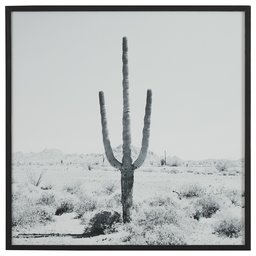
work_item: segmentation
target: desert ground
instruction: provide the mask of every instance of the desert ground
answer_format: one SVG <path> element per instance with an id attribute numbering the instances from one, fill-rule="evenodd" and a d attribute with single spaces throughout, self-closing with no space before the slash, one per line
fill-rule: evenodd
<path id="1" fill-rule="evenodd" d="M 240 245 L 244 243 L 244 193 L 243 182 L 244 178 L 243 165 L 235 161 L 230 165 L 218 168 L 218 161 L 190 162 L 184 162 L 178 166 L 165 165 L 161 166 L 159 159 L 153 158 L 147 162 L 145 166 L 135 171 L 135 176 L 133 194 L 134 205 L 132 211 L 132 223 L 122 224 L 122 211 L 120 197 L 120 172 L 109 166 L 103 155 L 87 156 L 80 156 L 80 162 L 78 156 L 54 157 L 50 162 L 47 154 L 52 154 L 52 152 L 45 152 L 44 157 L 35 155 L 26 157 L 20 153 L 13 156 L 12 185 L 12 244 L 17 245 L 158 245 Z M 115 217 L 115 221 L 111 223 L 102 221 L 104 214 Z"/>

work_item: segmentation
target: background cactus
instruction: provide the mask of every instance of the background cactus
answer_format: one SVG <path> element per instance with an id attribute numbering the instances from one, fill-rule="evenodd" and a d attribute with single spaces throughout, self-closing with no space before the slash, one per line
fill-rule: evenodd
<path id="1" fill-rule="evenodd" d="M 123 222 L 129 222 L 131 218 L 130 210 L 132 205 L 133 197 L 134 170 L 138 168 L 142 165 L 146 158 L 149 144 L 150 128 L 151 109 L 152 101 L 152 91 L 147 89 L 147 95 L 145 112 L 143 134 L 141 149 L 138 158 L 132 164 L 131 151 L 131 143 L 130 120 L 129 92 L 128 67 L 128 51 L 127 38 L 123 37 L 122 47 L 123 53 L 122 57 L 123 65 L 123 79 L 122 83 L 123 87 L 123 120 L 122 118 L 123 130 L 122 134 L 123 140 L 123 154 L 122 163 L 117 160 L 114 156 L 109 137 L 107 125 L 106 111 L 105 104 L 104 94 L 101 90 L 99 93 L 99 96 L 101 119 L 103 140 L 106 156 L 110 164 L 121 171 L 121 188 L 122 198 L 121 198 L 123 210 Z"/>

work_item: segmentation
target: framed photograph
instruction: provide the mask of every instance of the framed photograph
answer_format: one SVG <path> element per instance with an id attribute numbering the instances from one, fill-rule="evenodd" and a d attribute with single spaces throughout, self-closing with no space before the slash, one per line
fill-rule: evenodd
<path id="1" fill-rule="evenodd" d="M 250 250 L 250 6 L 6 6 L 6 80 L 7 180 L 6 249 L 78 250 Z"/>

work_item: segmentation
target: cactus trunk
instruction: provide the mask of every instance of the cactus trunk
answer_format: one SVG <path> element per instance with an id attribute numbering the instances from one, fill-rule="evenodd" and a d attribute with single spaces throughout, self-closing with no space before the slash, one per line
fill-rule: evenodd
<path id="1" fill-rule="evenodd" d="M 108 133 L 106 113 L 105 105 L 104 92 L 99 92 L 100 109 L 101 117 L 102 130 L 103 140 L 106 156 L 110 164 L 121 171 L 121 199 L 123 211 L 123 222 L 126 223 L 131 221 L 131 209 L 133 201 L 133 192 L 134 174 L 134 170 L 140 167 L 144 162 L 146 158 L 149 143 L 150 127 L 151 108 L 152 102 L 152 94 L 151 90 L 147 90 L 147 95 L 145 112 L 143 134 L 141 150 L 137 160 L 132 163 L 131 152 L 131 143 L 130 120 L 129 92 L 128 67 L 128 50 L 127 39 L 128 38 L 124 37 L 122 46 L 123 56 L 122 54 L 123 68 L 122 70 L 123 74 L 123 118 L 122 122 L 123 126 L 123 134 L 122 132 L 123 140 L 123 154 L 122 163 L 119 162 L 115 157 L 113 153 Z"/>
<path id="2" fill-rule="evenodd" d="M 134 175 L 133 171 L 128 170 L 128 172 L 124 170 L 121 173 L 121 199 L 123 211 L 123 222 L 126 223 L 131 221 L 131 209 L 133 201 L 133 191 Z"/>

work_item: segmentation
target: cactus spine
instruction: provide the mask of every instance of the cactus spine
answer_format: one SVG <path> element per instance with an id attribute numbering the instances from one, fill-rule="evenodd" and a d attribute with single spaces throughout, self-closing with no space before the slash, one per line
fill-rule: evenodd
<path id="1" fill-rule="evenodd" d="M 131 213 L 130 211 L 132 206 L 133 196 L 134 170 L 141 167 L 146 158 L 149 143 L 150 129 L 151 108 L 152 102 L 152 91 L 147 89 L 147 95 L 145 112 L 143 133 L 141 149 L 138 158 L 132 164 L 131 149 L 130 115 L 129 96 L 128 64 L 128 51 L 127 38 L 123 36 L 122 47 L 123 52 L 122 57 L 123 67 L 122 71 L 123 75 L 123 79 L 122 83 L 123 87 L 123 120 L 122 118 L 123 130 L 122 134 L 123 142 L 123 147 L 122 145 L 123 154 L 122 163 L 117 160 L 114 156 L 109 137 L 108 133 L 106 112 L 104 94 L 101 90 L 99 93 L 99 97 L 101 118 L 103 141 L 105 151 L 107 159 L 111 165 L 121 171 L 121 190 L 122 194 L 121 198 L 123 210 L 123 223 L 130 222 L 131 218 Z"/>

